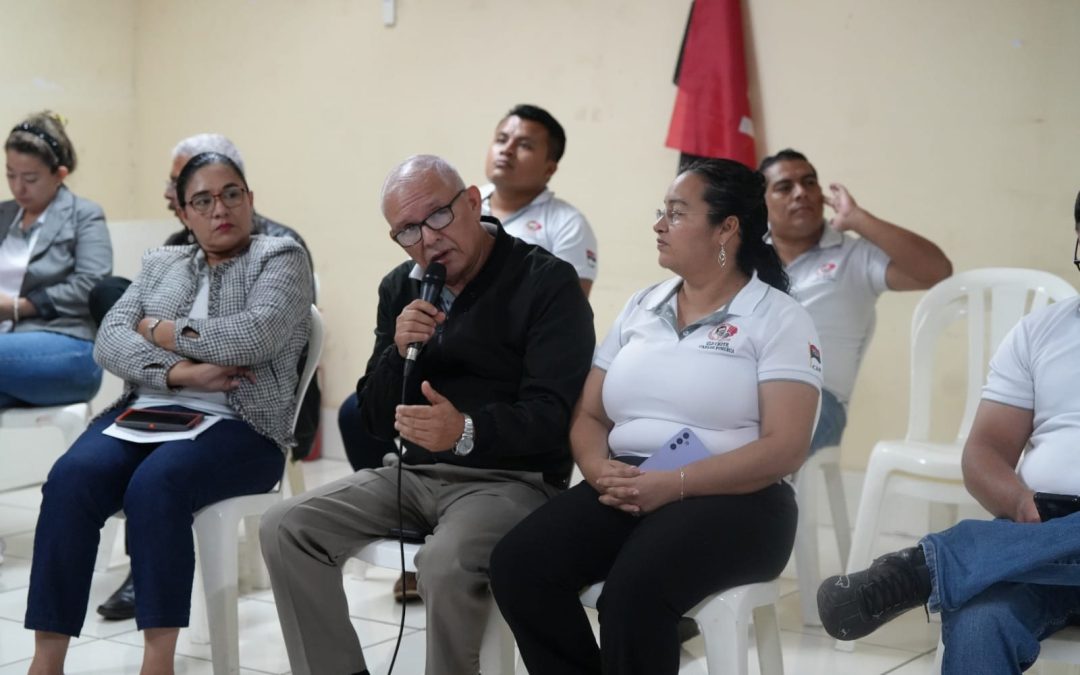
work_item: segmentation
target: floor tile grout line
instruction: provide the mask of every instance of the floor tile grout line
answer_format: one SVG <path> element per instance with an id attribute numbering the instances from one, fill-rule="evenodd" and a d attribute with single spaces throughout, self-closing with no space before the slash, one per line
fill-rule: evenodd
<path id="1" fill-rule="evenodd" d="M 936 651 L 936 647 L 918 654 L 914 656 L 910 659 L 887 670 L 882 673 L 882 675 L 887 675 L 896 671 L 930 654 L 932 654 Z"/>

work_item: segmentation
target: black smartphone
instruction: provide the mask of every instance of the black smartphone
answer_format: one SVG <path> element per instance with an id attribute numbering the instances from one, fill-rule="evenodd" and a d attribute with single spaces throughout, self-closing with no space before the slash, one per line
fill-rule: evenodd
<path id="1" fill-rule="evenodd" d="M 422 532 L 417 530 L 409 529 L 391 528 L 388 532 L 387 536 L 394 539 L 401 539 L 408 543 L 412 543 L 423 544 L 428 533 Z"/>
<path id="2" fill-rule="evenodd" d="M 202 422 L 204 416 L 200 413 L 130 408 L 114 420 L 118 426 L 147 431 L 186 431 L 192 429 Z"/>
<path id="3" fill-rule="evenodd" d="M 1054 518 L 1067 516 L 1080 510 L 1080 495 L 1070 495 L 1036 492 L 1034 496 L 1034 501 L 1041 520 L 1044 522 Z"/>

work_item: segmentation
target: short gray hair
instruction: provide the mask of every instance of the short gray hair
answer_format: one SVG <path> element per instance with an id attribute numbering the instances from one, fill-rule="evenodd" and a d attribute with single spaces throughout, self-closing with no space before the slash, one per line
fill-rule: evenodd
<path id="1" fill-rule="evenodd" d="M 381 193 L 381 204 L 385 212 L 385 202 L 390 193 L 406 184 L 434 172 L 444 183 L 460 190 L 465 188 L 465 183 L 456 169 L 443 158 L 433 155 L 414 155 L 407 158 L 392 169 L 384 180 Z"/>
<path id="2" fill-rule="evenodd" d="M 188 137 L 182 140 L 173 148 L 172 159 L 182 156 L 190 158 L 205 152 L 214 152 L 224 155 L 234 162 L 243 174 L 244 172 L 244 164 L 241 154 L 233 142 L 223 135 L 212 133 L 203 133 Z"/>

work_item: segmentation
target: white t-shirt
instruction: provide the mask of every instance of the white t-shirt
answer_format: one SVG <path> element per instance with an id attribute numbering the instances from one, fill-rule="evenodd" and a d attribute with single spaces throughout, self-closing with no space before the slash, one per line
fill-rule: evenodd
<path id="1" fill-rule="evenodd" d="M 21 207 L 10 224 L 8 233 L 0 244 L 0 292 L 15 299 L 19 297 L 32 253 L 48 211 L 47 207 L 28 231 L 22 231 L 21 224 L 24 211 Z M 0 333 L 12 331 L 15 326 L 12 320 L 0 321 Z"/>
<path id="2" fill-rule="evenodd" d="M 597 240 L 588 222 L 580 211 L 568 203 L 555 197 L 551 190 L 546 189 L 527 205 L 502 221 L 504 229 L 510 234 L 529 243 L 537 245 L 573 266 L 581 279 L 595 280 L 597 273 Z M 481 187 L 483 215 L 491 215 L 490 198 L 495 188 L 491 183 Z"/>
<path id="3" fill-rule="evenodd" d="M 712 453 L 722 454 L 760 438 L 758 383 L 774 380 L 795 380 L 821 388 L 821 359 L 817 335 L 809 314 L 792 298 L 754 277 L 734 298 L 727 309 L 723 308 L 678 332 L 676 318 L 677 291 L 683 281 L 677 277 L 633 295 L 594 356 L 594 365 L 606 371 L 603 392 L 604 410 L 614 424 L 607 441 L 614 454 L 648 456 L 683 427 L 690 427 Z"/>
<path id="4" fill-rule="evenodd" d="M 828 355 L 829 366 L 825 374 L 825 388 L 846 405 L 850 399 L 861 362 L 874 331 L 876 320 L 875 304 L 879 295 L 887 289 L 886 272 L 890 259 L 881 249 L 868 241 L 839 232 L 827 224 L 818 245 L 803 254 L 785 268 L 791 282 L 791 294 L 810 314 L 820 337 L 823 351 Z"/>
<path id="5" fill-rule="evenodd" d="M 1038 491 L 1066 494 L 1080 494 L 1080 297 L 1056 303 L 1028 315 L 1007 334 L 990 363 L 990 372 L 982 393 L 983 399 L 1034 411 L 1033 432 L 1018 468 L 1019 476 L 1029 488 Z"/>

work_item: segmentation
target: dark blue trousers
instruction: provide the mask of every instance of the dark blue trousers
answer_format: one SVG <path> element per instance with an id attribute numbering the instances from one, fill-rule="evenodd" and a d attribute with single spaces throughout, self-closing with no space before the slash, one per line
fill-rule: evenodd
<path id="1" fill-rule="evenodd" d="M 54 465 L 43 488 L 43 499 L 35 535 L 25 628 L 78 636 L 84 621 L 100 533 L 107 518 L 121 509 L 125 511 L 136 594 L 137 628 L 182 627 L 188 624 L 195 559 L 192 526 L 194 511 L 227 498 L 270 491 L 283 475 L 284 455 L 275 443 L 253 431 L 243 420 L 221 420 L 195 439 L 155 444 L 136 444 L 101 434 L 124 409 L 117 409 L 96 420 Z"/>

